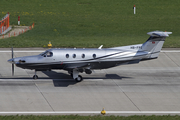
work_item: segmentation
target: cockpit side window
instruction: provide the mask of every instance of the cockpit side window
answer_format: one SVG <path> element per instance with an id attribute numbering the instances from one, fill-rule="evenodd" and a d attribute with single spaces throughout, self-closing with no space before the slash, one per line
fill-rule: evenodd
<path id="1" fill-rule="evenodd" d="M 40 54 L 41 56 L 46 57 L 52 57 L 53 55 L 53 53 L 48 51 L 44 51 L 46 52 Z"/>
<path id="2" fill-rule="evenodd" d="M 53 55 L 53 53 L 52 52 L 48 52 L 47 55 L 47 57 L 52 57 Z"/>

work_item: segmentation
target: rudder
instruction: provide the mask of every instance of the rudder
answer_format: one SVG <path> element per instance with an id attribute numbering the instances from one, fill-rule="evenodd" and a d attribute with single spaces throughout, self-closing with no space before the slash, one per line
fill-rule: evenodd
<path id="1" fill-rule="evenodd" d="M 163 45 L 166 38 L 166 37 L 170 36 L 168 35 L 173 33 L 172 32 L 168 32 L 156 31 L 152 31 L 154 32 L 150 32 L 146 33 L 151 36 L 149 38 L 142 46 L 142 51 L 145 51 L 150 53 L 149 59 L 150 58 L 157 58 L 159 54 L 159 53 L 161 50 Z"/>

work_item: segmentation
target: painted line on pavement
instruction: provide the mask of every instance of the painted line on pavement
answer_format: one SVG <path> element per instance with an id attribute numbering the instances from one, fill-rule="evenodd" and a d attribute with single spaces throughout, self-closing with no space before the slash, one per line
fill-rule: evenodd
<path id="1" fill-rule="evenodd" d="M 45 50 L 44 51 L 40 50 L 33 50 L 35 51 L 29 50 L 31 51 L 25 50 L 26 51 L 21 50 L 23 51 L 13 51 L 16 52 L 20 52 L 21 53 L 26 52 L 24 53 L 29 52 L 44 52 Z M 180 52 L 180 50 L 161 50 L 161 52 Z M 10 53 L 12 51 L 5 51 L 1 50 L 0 53 Z"/>
<path id="2" fill-rule="evenodd" d="M 163 50 L 160 52 L 180 52 L 180 50 Z"/>
<path id="3" fill-rule="evenodd" d="M 13 51 L 14 52 L 22 52 L 20 53 L 27 52 L 45 52 L 45 49 L 44 51 L 40 50 L 41 51 L 25 51 L 21 50 L 23 51 Z M 12 51 L 0 51 L 0 53 L 11 53 Z"/>
<path id="4" fill-rule="evenodd" d="M 32 111 L 28 112 L 23 112 L 19 111 L 17 112 L 0 112 L 0 114 L 101 114 L 101 111 L 52 111 L 54 112 L 48 111 L 43 111 L 45 112 L 41 111 L 43 112 L 39 111 L 35 112 Z M 106 111 L 106 114 L 180 114 L 180 111 Z"/>
<path id="5" fill-rule="evenodd" d="M 33 82 L 37 82 L 50 81 L 75 81 L 72 79 L 36 79 L 38 80 L 30 79 L 22 79 L 16 78 L 12 79 L 8 79 L 4 78 L 6 79 L 0 79 L 0 81 L 5 82 L 23 82 L 21 81 L 25 82 L 28 81 L 26 82 L 32 81 Z M 103 79 L 83 79 L 83 81 L 103 81 Z"/>

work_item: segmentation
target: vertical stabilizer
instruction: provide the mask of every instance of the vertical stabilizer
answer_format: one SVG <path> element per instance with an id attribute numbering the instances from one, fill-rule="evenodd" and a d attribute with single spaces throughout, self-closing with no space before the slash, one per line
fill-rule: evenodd
<path id="1" fill-rule="evenodd" d="M 152 31 L 154 32 L 150 32 L 146 33 L 151 36 L 149 38 L 142 46 L 142 50 L 145 51 L 149 52 L 151 55 L 150 54 L 149 58 L 157 58 L 159 54 L 159 53 L 161 50 L 165 40 L 165 38 L 169 36 L 169 34 L 172 34 L 172 32 L 168 32 L 156 31 Z"/>

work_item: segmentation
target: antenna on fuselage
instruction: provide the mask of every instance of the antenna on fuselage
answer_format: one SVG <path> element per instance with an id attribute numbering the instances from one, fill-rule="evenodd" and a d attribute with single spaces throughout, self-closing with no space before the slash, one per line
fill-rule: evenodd
<path id="1" fill-rule="evenodd" d="M 100 49 L 104 46 L 102 44 L 98 49 Z"/>

